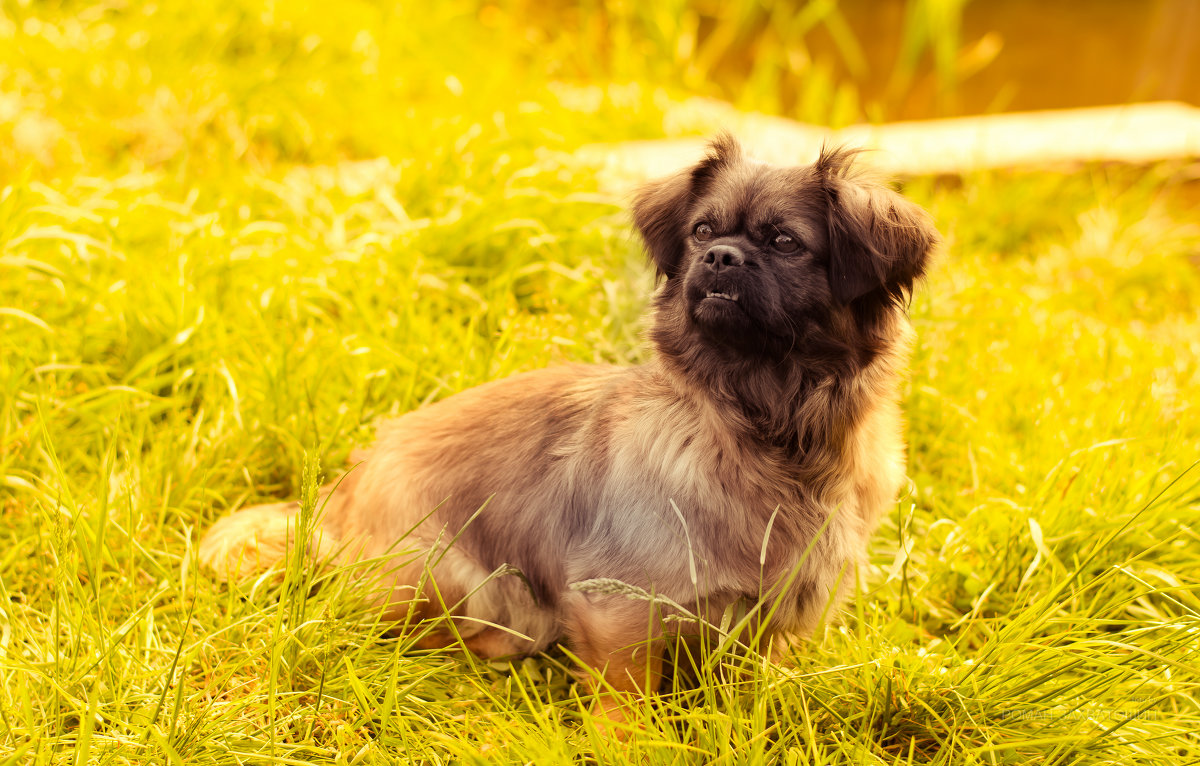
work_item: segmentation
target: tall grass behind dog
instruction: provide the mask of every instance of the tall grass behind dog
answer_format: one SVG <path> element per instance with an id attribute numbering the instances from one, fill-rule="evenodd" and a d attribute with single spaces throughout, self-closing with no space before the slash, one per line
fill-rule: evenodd
<path id="1" fill-rule="evenodd" d="M 757 626 L 765 635 L 805 633 L 843 593 L 881 515 L 894 501 L 905 470 L 902 422 L 897 399 L 912 336 L 904 308 L 939 238 L 927 214 L 893 191 L 855 175 L 849 152 L 828 149 L 808 167 L 773 167 L 748 159 L 735 141 L 722 136 L 698 165 L 643 188 L 633 205 L 634 220 L 662 282 L 654 297 L 650 332 L 655 358 L 639 367 L 573 366 L 535 371 L 488 383 L 380 425 L 377 441 L 335 488 L 326 489 L 317 553 L 347 562 L 388 555 L 399 544 L 428 554 L 404 558 L 389 570 L 377 596 L 398 616 L 413 608 L 431 618 L 448 604 L 455 624 L 426 637 L 427 646 L 456 642 L 485 657 L 531 654 L 563 639 L 582 662 L 598 671 L 606 692 L 652 691 L 659 683 L 665 638 L 697 629 L 640 600 L 573 585 L 613 579 L 656 594 L 705 619 L 715 619 L 740 600 L 770 605 Z M 281 503 L 242 510 L 217 522 L 201 543 L 201 561 L 229 579 L 277 563 L 292 542 L 297 504 Z M 619 696 L 598 696 L 598 711 L 621 718 Z"/>

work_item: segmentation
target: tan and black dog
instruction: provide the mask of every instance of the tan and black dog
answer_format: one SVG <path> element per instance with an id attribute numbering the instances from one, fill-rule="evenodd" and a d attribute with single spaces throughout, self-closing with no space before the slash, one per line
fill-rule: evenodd
<path id="1" fill-rule="evenodd" d="M 851 153 L 827 149 L 811 166 L 775 167 L 749 160 L 734 140 L 723 136 L 698 165 L 644 187 L 633 206 L 634 219 L 663 282 L 655 295 L 649 336 L 657 355 L 642 367 L 572 366 L 530 372 L 479 386 L 380 425 L 377 442 L 329 496 L 319 523 L 321 548 L 355 560 L 413 548 L 433 552 L 394 566 L 380 595 L 402 613 L 411 603 L 460 605 L 451 619 L 469 649 L 488 657 L 534 653 L 562 639 L 616 691 L 647 691 L 658 683 L 662 636 L 690 629 L 687 621 L 662 622 L 662 609 L 621 594 L 573 589 L 572 584 L 604 577 L 631 584 L 713 619 L 740 598 L 775 605 L 765 631 L 792 635 L 811 629 L 861 559 L 878 518 L 894 503 L 905 472 L 902 422 L 897 400 L 911 338 L 905 305 L 939 237 L 926 213 L 902 196 L 851 173 Z M 244 509 L 218 521 L 201 543 L 201 561 L 226 578 L 278 562 L 289 544 L 296 502 Z M 615 697 L 601 697 L 598 710 L 619 718 Z M 489 576 L 504 564 L 523 575 Z"/>

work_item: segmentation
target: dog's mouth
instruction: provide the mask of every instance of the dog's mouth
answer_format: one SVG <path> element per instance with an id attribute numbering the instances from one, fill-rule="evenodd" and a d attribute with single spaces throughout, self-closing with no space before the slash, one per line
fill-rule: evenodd
<path id="1" fill-rule="evenodd" d="M 712 291 L 708 291 L 705 295 L 706 299 L 715 299 L 734 302 L 736 303 L 739 299 L 738 293 L 728 293 Z"/>

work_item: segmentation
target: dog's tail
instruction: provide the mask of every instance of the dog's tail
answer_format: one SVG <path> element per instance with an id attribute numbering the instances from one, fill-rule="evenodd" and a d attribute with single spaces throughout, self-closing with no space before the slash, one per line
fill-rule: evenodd
<path id="1" fill-rule="evenodd" d="M 284 561 L 295 542 L 300 521 L 298 502 L 282 502 L 256 506 L 238 511 L 222 518 L 205 534 L 199 545 L 198 554 L 201 565 L 213 572 L 218 579 L 229 581 L 240 579 L 251 574 L 264 571 Z M 320 533 L 319 522 L 311 532 L 310 538 L 315 544 L 312 551 L 320 559 L 330 546 Z"/>

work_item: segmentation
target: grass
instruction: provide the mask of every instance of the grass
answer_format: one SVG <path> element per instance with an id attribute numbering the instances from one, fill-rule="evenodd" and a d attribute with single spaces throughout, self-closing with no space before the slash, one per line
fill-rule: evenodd
<path id="1" fill-rule="evenodd" d="M 567 360 L 633 363 L 645 358 L 640 314 L 652 286 L 622 208 L 569 153 L 582 142 L 656 136 L 688 83 L 662 73 L 647 86 L 634 56 L 678 44 L 676 29 L 622 54 L 579 31 L 556 37 L 514 7 L 440 3 L 408 11 L 357 3 L 264 5 L 226 0 L 213 4 L 7 4 L 0 12 L 0 576 L 0 763 L 869 763 L 1182 763 L 1200 760 L 1198 688 L 1200 452 L 1200 235 L 1187 168 L 1091 168 L 1070 175 L 991 173 L 954 181 L 912 178 L 904 190 L 935 213 L 947 250 L 912 308 L 919 339 L 906 392 L 912 488 L 878 533 L 862 599 L 779 666 L 725 653 L 641 712 L 643 728 L 622 745 L 596 735 L 560 652 L 509 664 L 412 649 L 413 636 L 389 637 L 336 576 L 305 600 L 303 570 L 230 589 L 212 584 L 194 565 L 197 535 L 228 508 L 261 499 L 299 496 L 315 458 L 332 474 L 377 419 L 509 373 Z M 576 40 L 575 57 L 614 55 L 622 68 L 572 73 L 540 44 Z"/>

